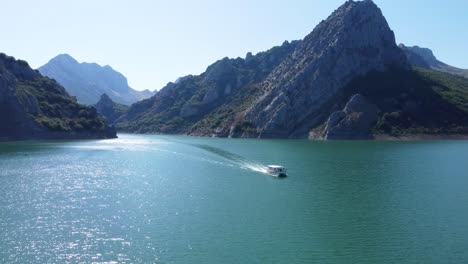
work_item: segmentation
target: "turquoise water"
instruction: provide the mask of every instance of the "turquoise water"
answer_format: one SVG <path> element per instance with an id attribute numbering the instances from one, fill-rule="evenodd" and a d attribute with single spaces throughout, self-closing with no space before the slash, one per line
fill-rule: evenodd
<path id="1" fill-rule="evenodd" d="M 120 135 L 119 139 L 98 141 L 18 142 L 0 143 L 0 263 L 247 263 L 468 263 L 468 141 L 392 142 L 317 142 L 301 140 L 259 140 L 217 139 L 166 136 Z M 284 164 L 290 171 L 287 179 L 276 179 L 263 173 L 266 164 Z"/>

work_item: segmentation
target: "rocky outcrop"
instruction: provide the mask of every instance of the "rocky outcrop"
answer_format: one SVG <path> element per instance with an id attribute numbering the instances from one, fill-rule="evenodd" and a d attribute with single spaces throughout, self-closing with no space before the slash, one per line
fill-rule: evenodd
<path id="1" fill-rule="evenodd" d="M 250 108 L 246 115 L 246 119 L 254 124 L 260 137 L 302 137 L 321 122 L 321 116 L 327 103 L 331 101 L 340 90 L 354 78 L 364 75 L 374 70 L 384 71 L 390 67 L 396 67 L 407 68 L 405 56 L 395 43 L 395 38 L 379 8 L 371 1 L 348 1 L 326 20 L 321 22 L 311 34 L 307 36 L 295 52 L 276 68 L 262 85 L 265 92 Z"/>
<path id="2" fill-rule="evenodd" d="M 112 100 L 107 94 L 103 94 L 98 102 L 95 106 L 95 107 L 99 114 L 100 114 L 105 118 L 108 123 L 112 124 L 127 111 L 129 107 L 125 105 L 116 103 L 112 101 Z"/>
<path id="3" fill-rule="evenodd" d="M 0 141 L 11 140 L 36 139 L 61 139 L 96 138 L 116 138 L 115 128 L 107 126 L 103 120 L 96 112 L 95 108 L 80 105 L 65 92 L 64 88 L 52 80 L 41 76 L 39 72 L 32 70 L 26 62 L 15 59 L 0 53 Z"/>
<path id="4" fill-rule="evenodd" d="M 368 139 L 372 138 L 371 128 L 374 126 L 377 120 L 379 111 L 377 107 L 369 102 L 361 95 L 357 94 L 351 98 L 342 111 L 333 112 L 326 123 L 326 125 L 322 135 L 323 139 L 330 140 L 355 139 Z"/>
<path id="5" fill-rule="evenodd" d="M 431 133 L 468 134 L 467 81 L 463 78 L 411 68 L 403 51 L 396 45 L 394 35 L 380 9 L 371 0 L 361 1 L 348 1 L 322 22 L 303 40 L 284 43 L 267 51 L 256 54 L 248 53 L 244 58 L 222 59 L 209 66 L 205 72 L 198 76 L 189 75 L 167 85 L 151 98 L 135 103 L 116 123 L 122 131 L 142 133 L 163 133 L 223 137 L 306 138 L 313 132 L 315 138 L 340 139 L 371 138 L 370 131 L 380 134 Z M 346 104 L 342 111 L 336 111 Z"/>
<path id="6" fill-rule="evenodd" d="M 256 85 L 265 79 L 271 71 L 296 49 L 301 41 L 284 42 L 284 43 L 265 52 L 261 52 L 255 55 L 248 53 L 245 59 L 241 58 L 232 59 L 224 58 L 210 65 L 205 72 L 197 76 L 191 75 L 179 78 L 173 83 L 169 83 L 151 98 L 134 104 L 124 116 L 118 120 L 120 130 L 135 132 L 172 133 L 184 133 L 201 135 L 212 134 L 228 135 L 230 128 L 235 116 L 233 111 L 228 109 L 237 109 L 234 111 L 243 111 L 259 91 Z"/>
<path id="7" fill-rule="evenodd" d="M 162 89 L 159 94 L 151 99 L 150 108 L 139 114 L 137 120 L 127 117 L 122 119 L 122 128 L 134 131 L 173 133 L 228 135 L 237 134 L 262 137 L 307 137 L 309 131 L 322 122 L 328 112 L 327 105 L 333 101 L 342 88 L 355 78 L 366 74 L 373 70 L 384 71 L 391 67 L 409 68 L 404 54 L 396 45 L 394 36 L 379 8 L 371 1 L 347 1 L 326 20 L 321 22 L 304 40 L 291 43 L 286 42 L 280 47 L 255 55 L 248 53 L 244 59 L 231 59 L 225 58 L 208 67 L 202 75 L 185 78 Z M 233 128 L 245 127 L 248 133 L 232 133 Z M 172 130 L 161 129 L 168 127 Z M 154 118 L 148 118 L 152 114 Z"/>
<path id="8" fill-rule="evenodd" d="M 95 63 L 80 63 L 68 54 L 61 54 L 52 59 L 46 64 L 38 69 L 43 75 L 56 80 L 63 85 L 69 94 L 77 97 L 78 102 L 91 105 L 96 104 L 100 98 L 102 94 L 106 94 L 114 101 L 121 104 L 129 105 L 133 103 L 150 97 L 155 94 L 147 90 L 143 91 L 138 91 L 129 87 L 126 77 L 109 66 L 101 66 Z"/>
<path id="9" fill-rule="evenodd" d="M 468 69 L 461 69 L 447 64 L 443 62 L 439 61 L 433 53 L 433 51 L 427 48 L 423 48 L 418 46 L 414 46 L 410 47 L 403 44 L 398 45 L 404 52 L 410 64 L 417 67 L 439 71 L 451 74 L 458 75 L 463 77 L 468 78 Z"/>

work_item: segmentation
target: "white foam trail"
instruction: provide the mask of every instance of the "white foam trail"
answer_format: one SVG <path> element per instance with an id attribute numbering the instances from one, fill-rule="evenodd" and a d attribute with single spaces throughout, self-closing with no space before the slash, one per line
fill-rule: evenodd
<path id="1" fill-rule="evenodd" d="M 261 164 L 249 162 L 244 162 L 246 163 L 241 163 L 240 166 L 243 169 L 245 169 L 260 173 L 267 174 L 268 174 L 268 172 L 266 166 L 261 165 Z"/>
<path id="2" fill-rule="evenodd" d="M 259 165 L 248 164 L 246 165 L 241 166 L 241 168 L 252 170 L 252 171 L 261 173 L 266 174 L 268 174 L 266 167 Z"/>
<path id="3" fill-rule="evenodd" d="M 230 164 L 220 163 L 224 165 L 228 165 L 231 167 L 238 167 L 245 170 L 248 170 L 260 173 L 267 174 L 267 169 L 264 165 L 254 162 L 248 160 L 243 157 L 220 148 L 215 147 L 207 145 L 192 145 L 198 148 L 202 149 L 218 156 L 225 160 Z"/>
<path id="4" fill-rule="evenodd" d="M 164 149 L 160 148 L 156 148 L 153 150 L 158 151 L 168 153 L 175 155 L 182 156 L 190 159 L 204 162 L 208 162 L 214 164 L 232 167 L 234 167 L 233 165 L 226 163 L 213 160 L 196 156 L 178 152 Z"/>
<path id="5" fill-rule="evenodd" d="M 237 167 L 242 169 L 264 174 L 268 174 L 266 166 L 247 160 L 242 157 L 232 153 L 219 149 L 220 153 L 225 153 L 225 155 L 216 152 L 217 148 L 211 147 L 202 149 L 215 154 L 225 160 L 225 162 L 211 159 L 205 157 L 187 154 L 163 148 L 162 145 L 167 145 L 172 143 L 189 145 L 184 142 L 176 140 L 167 140 L 151 139 L 151 140 L 139 138 L 119 138 L 117 139 L 96 141 L 77 145 L 65 146 L 71 148 L 94 150 L 123 151 L 121 150 L 130 151 L 155 151 L 167 153 L 174 155 L 181 156 L 185 158 L 202 162 L 206 162 L 217 165 L 231 167 Z"/>

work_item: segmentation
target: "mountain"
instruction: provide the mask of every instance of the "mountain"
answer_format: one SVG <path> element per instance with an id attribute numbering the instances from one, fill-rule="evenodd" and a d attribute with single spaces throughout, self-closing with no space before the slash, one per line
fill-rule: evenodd
<path id="1" fill-rule="evenodd" d="M 96 111 L 94 107 L 78 104 L 74 98 L 68 95 L 63 87 L 53 80 L 42 76 L 39 72 L 30 68 L 27 62 L 15 59 L 0 52 L 0 141 L 9 140 L 40 139 L 53 139 L 116 138 L 115 128 L 107 126 L 104 120 Z"/>
<path id="2" fill-rule="evenodd" d="M 341 90 L 340 94 L 334 99 L 335 109 L 326 121 L 320 126 L 311 131 L 310 138 L 331 139 L 410 138 L 465 138 L 468 133 L 468 80 L 462 77 L 437 71 L 420 68 L 410 70 L 394 68 L 383 72 L 374 71 L 364 76 L 357 77 Z"/>
<path id="3" fill-rule="evenodd" d="M 106 94 L 103 94 L 98 102 L 95 106 L 95 107 L 99 114 L 100 114 L 105 118 L 107 122 L 112 124 L 128 110 L 129 106 L 113 102 L 111 98 Z"/>
<path id="4" fill-rule="evenodd" d="M 285 42 L 280 46 L 255 55 L 248 53 L 245 59 L 231 59 L 225 58 L 214 63 L 202 74 L 198 76 L 191 75 L 179 78 L 175 83 L 169 83 L 153 97 L 133 104 L 124 116 L 117 121 L 121 129 L 126 131 L 146 133 L 184 133 L 203 134 L 211 131 L 211 127 L 215 128 L 223 122 L 230 122 L 233 113 L 242 111 L 261 91 L 258 86 L 271 72 L 277 66 L 299 45 L 300 41 Z M 190 127 L 197 123 L 199 131 Z"/>
<path id="5" fill-rule="evenodd" d="M 405 53 L 410 63 L 415 66 L 423 68 L 435 70 L 452 74 L 462 76 L 468 79 L 468 69 L 462 69 L 455 67 L 449 65 L 438 60 L 430 49 L 417 46 L 409 47 L 402 44 L 398 45 Z"/>
<path id="6" fill-rule="evenodd" d="M 391 67 L 399 67 L 406 68 L 406 58 L 396 44 L 394 34 L 389 27 L 380 9 L 371 1 L 364 1 L 360 2 L 348 1 L 331 15 L 326 21 L 321 22 L 296 50 L 278 66 L 261 86 L 265 91 L 257 102 L 246 111 L 245 120 L 253 126 L 261 137 L 303 137 L 314 127 L 318 125 L 327 103 L 334 99 L 336 93 L 354 78 L 364 75 L 373 70 L 384 71 Z"/>
<path id="7" fill-rule="evenodd" d="M 135 102 L 151 97 L 153 93 L 147 90 L 143 91 L 137 91 L 129 87 L 126 77 L 109 66 L 101 66 L 95 63 L 80 63 L 68 54 L 61 54 L 50 60 L 49 62 L 38 69 L 43 75 L 56 80 L 66 88 L 68 93 L 77 97 L 78 102 L 91 105 L 96 104 L 99 100 L 101 95 L 105 93 L 114 101 L 123 104 L 129 105 Z"/>
<path id="8" fill-rule="evenodd" d="M 404 52 L 396 45 L 394 35 L 380 9 L 371 1 L 350 1 L 346 2 L 315 28 L 310 34 L 300 41 L 286 42 L 282 45 L 256 55 L 249 54 L 244 58 L 231 59 L 225 58 L 208 67 L 205 72 L 197 76 L 190 75 L 179 79 L 176 83 L 169 83 L 153 97 L 134 104 L 117 122 L 118 130 L 141 133 L 171 133 L 208 136 L 235 137 L 286 138 L 366 139 L 382 135 L 402 136 L 408 134 L 468 134 L 468 91 L 465 80 L 448 74 L 443 76 L 438 72 L 411 67 Z"/>

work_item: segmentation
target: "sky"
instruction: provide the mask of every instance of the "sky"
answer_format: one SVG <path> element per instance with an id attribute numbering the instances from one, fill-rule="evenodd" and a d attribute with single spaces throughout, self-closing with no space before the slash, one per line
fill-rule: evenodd
<path id="1" fill-rule="evenodd" d="M 67 53 L 81 62 L 95 62 L 102 65 L 109 65 L 126 76 L 132 88 L 140 90 L 159 90 L 167 83 L 187 74 L 200 74 L 212 63 L 224 57 L 244 57 L 247 52 L 257 53 L 291 40 L 301 39 L 311 32 L 316 25 L 342 4 L 344 0 L 202 0 L 195 1 L 181 0 L 30 0 L 0 0 L 2 8 L 0 19 L 1 31 L 0 52 L 28 61 L 33 68 L 38 68 L 58 54 Z M 468 68 L 468 0 L 374 0 L 376 4 L 381 8 L 396 36 L 397 42 L 431 48 L 439 59 L 453 66 Z"/>

